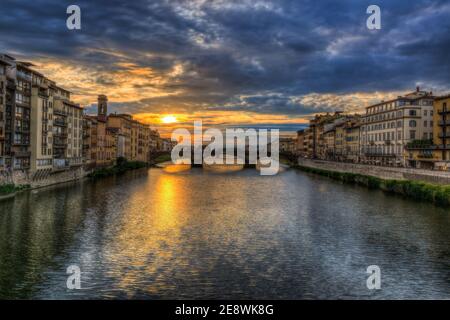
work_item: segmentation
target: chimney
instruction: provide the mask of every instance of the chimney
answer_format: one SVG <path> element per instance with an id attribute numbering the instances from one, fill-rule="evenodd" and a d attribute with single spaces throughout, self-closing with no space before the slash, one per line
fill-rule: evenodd
<path id="1" fill-rule="evenodd" d="M 418 92 L 420 91 L 420 87 L 418 85 L 416 88 L 417 93 Z"/>

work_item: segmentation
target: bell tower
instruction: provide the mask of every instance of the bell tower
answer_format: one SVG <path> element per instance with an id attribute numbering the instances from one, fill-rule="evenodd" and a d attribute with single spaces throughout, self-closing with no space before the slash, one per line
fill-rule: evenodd
<path id="1" fill-rule="evenodd" d="M 98 98 L 98 119 L 102 121 L 106 121 L 107 119 L 107 102 L 108 100 L 106 95 L 99 95 Z"/>

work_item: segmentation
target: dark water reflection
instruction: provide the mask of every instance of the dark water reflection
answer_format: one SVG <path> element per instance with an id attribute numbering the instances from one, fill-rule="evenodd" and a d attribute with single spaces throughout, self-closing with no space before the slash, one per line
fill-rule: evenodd
<path id="1" fill-rule="evenodd" d="M 56 187 L 43 191 L 21 194 L 14 199 L 0 203 L 0 298 L 314 298 L 450 298 L 450 214 L 447 210 L 365 189 L 342 184 L 289 169 L 275 177 L 264 177 L 250 169 L 225 174 L 196 168 L 189 170 L 171 170 L 153 169 L 97 181 Z M 366 267 L 374 264 L 380 266 L 382 273 L 382 290 L 373 291 L 366 289 Z M 72 264 L 80 266 L 82 273 L 82 290 L 66 289 L 66 267 Z"/>

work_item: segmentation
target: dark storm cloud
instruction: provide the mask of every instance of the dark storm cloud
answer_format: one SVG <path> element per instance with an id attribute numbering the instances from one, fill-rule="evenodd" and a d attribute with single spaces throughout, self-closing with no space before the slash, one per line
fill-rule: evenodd
<path id="1" fill-rule="evenodd" d="M 450 63 L 448 54 L 450 47 L 450 6 L 447 1 L 376 1 L 382 11 L 382 30 L 369 31 L 366 27 L 366 9 L 373 1 L 358 0 L 344 1 L 265 1 L 261 0 L 219 1 L 48 1 L 44 0 L 24 1 L 3 0 L 0 16 L 0 51 L 18 54 L 26 58 L 48 57 L 97 71 L 95 82 L 106 87 L 113 87 L 116 81 L 108 72 L 127 69 L 122 62 L 154 70 L 156 76 L 165 77 L 177 63 L 183 66 L 182 72 L 173 76 L 171 80 L 157 85 L 152 82 L 135 84 L 135 88 L 151 88 L 157 86 L 159 90 L 180 91 L 179 95 L 144 99 L 131 103 L 114 105 L 132 111 L 159 111 L 165 108 L 177 108 L 188 112 L 201 109 L 247 111 L 300 115 L 328 110 L 334 106 L 313 107 L 293 98 L 313 93 L 348 94 L 353 92 L 394 91 L 408 90 L 419 84 L 447 91 L 450 81 Z M 78 4 L 82 11 L 82 31 L 70 31 L 65 28 L 66 9 L 69 4 Z"/>

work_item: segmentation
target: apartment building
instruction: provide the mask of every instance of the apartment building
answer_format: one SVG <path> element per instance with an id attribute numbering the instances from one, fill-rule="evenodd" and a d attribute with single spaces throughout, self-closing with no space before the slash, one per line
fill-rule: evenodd
<path id="1" fill-rule="evenodd" d="M 407 165 L 404 155 L 404 150 L 408 143 L 418 140 L 428 140 L 432 139 L 433 131 L 433 105 L 434 97 L 431 92 L 421 91 L 418 86 L 416 91 L 389 101 L 381 102 L 367 107 L 361 128 L 361 162 L 378 165 L 401 166 Z"/>
<path id="2" fill-rule="evenodd" d="M 293 139 L 289 137 L 281 137 L 279 140 L 279 151 L 283 153 L 295 154 L 296 152 L 296 140 Z"/>
<path id="3" fill-rule="evenodd" d="M 306 134 L 307 129 L 304 129 L 297 131 L 297 139 L 296 154 L 301 157 L 303 157 L 303 158 L 307 156 Z"/>
<path id="4" fill-rule="evenodd" d="M 53 171 L 65 170 L 83 165 L 82 151 L 83 147 L 83 111 L 81 107 L 70 100 L 70 92 L 58 86 L 54 86 L 53 107 Z"/>
<path id="5" fill-rule="evenodd" d="M 7 122 L 5 132 L 9 141 L 7 147 L 10 151 L 12 158 L 12 168 L 15 170 L 26 170 L 30 169 L 30 158 L 31 154 L 30 149 L 31 145 L 30 136 L 31 104 L 31 91 L 32 75 L 31 64 L 17 61 L 15 64 L 15 72 L 16 78 L 15 95 L 13 107 L 7 110 L 6 119 Z"/>
<path id="6" fill-rule="evenodd" d="M 158 149 L 158 142 L 160 139 L 160 135 L 158 131 L 150 129 L 149 137 L 150 135 L 149 144 L 150 152 L 156 152 Z"/>
<path id="7" fill-rule="evenodd" d="M 328 121 L 323 124 L 324 129 L 323 132 L 324 154 L 322 159 L 341 161 L 357 162 L 359 153 L 359 149 L 355 150 L 356 146 L 359 148 L 359 124 L 360 115 L 340 115 L 332 121 Z"/>
<path id="8" fill-rule="evenodd" d="M 129 160 L 131 160 L 133 156 L 132 153 L 132 116 L 127 114 L 110 114 L 107 120 L 107 124 L 108 128 L 114 128 L 117 133 L 118 140 L 117 143 L 117 157 L 123 157 Z M 133 147 L 135 146 L 135 142 L 133 142 Z"/>
<path id="9" fill-rule="evenodd" d="M 450 170 L 450 95 L 440 96 L 435 98 L 433 108 L 434 108 L 433 117 L 433 140 L 415 140 L 407 145 L 405 154 L 407 159 L 407 163 L 409 167 L 429 169 L 446 170 L 444 171 Z"/>
<path id="10" fill-rule="evenodd" d="M 97 121 L 96 117 L 87 115 L 83 115 L 83 146 L 82 153 L 83 157 L 84 165 L 86 169 L 91 169 L 96 166 L 97 152 Z"/>
<path id="11" fill-rule="evenodd" d="M 31 163 L 30 168 L 34 175 L 35 180 L 43 177 L 47 174 L 52 172 L 53 168 L 53 134 L 52 130 L 53 114 L 53 100 L 55 87 L 55 83 L 46 78 L 41 74 L 32 70 L 31 110 L 31 119 L 30 123 L 31 133 Z"/>
<path id="12" fill-rule="evenodd" d="M 325 144 L 324 136 L 324 132 L 328 131 L 329 129 L 327 125 L 333 123 L 333 121 L 337 119 L 342 118 L 342 112 L 336 112 L 333 114 L 328 113 L 323 115 L 316 115 L 315 118 L 310 121 L 310 128 L 312 136 L 312 158 L 325 159 L 327 158 L 327 152 Z"/>
<path id="13" fill-rule="evenodd" d="M 337 128 L 333 127 L 323 131 L 325 132 L 323 134 L 325 153 L 325 159 L 330 160 L 335 160 L 336 158 L 336 129 Z"/>
<path id="14" fill-rule="evenodd" d="M 16 89 L 15 80 L 15 59 L 6 55 L 0 55 L 0 169 L 8 168 L 12 168 L 13 161 L 11 152 L 12 138 L 11 134 L 12 122 L 12 118 L 15 108 L 15 87 Z"/>
<path id="15" fill-rule="evenodd" d="M 440 155 L 441 160 L 445 162 L 450 166 L 450 101 L 450 95 L 446 95 L 441 97 L 436 98 L 434 102 L 434 135 L 433 140 Z"/>
<path id="16" fill-rule="evenodd" d="M 360 117 L 356 117 L 352 119 L 347 121 L 344 126 L 344 135 L 345 135 L 343 143 L 343 151 L 344 161 L 356 163 L 360 162 L 360 133 L 361 121 Z"/>

